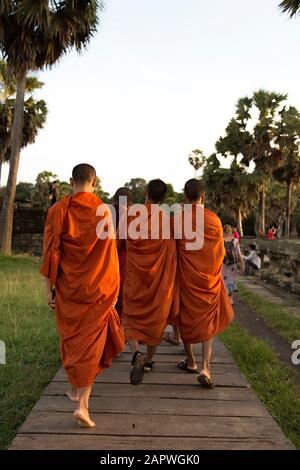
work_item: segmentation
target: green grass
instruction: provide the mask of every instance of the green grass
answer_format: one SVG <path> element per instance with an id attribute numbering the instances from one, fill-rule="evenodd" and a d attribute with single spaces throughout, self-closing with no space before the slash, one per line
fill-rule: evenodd
<path id="1" fill-rule="evenodd" d="M 59 366 L 59 345 L 54 316 L 47 308 L 44 282 L 38 271 L 39 261 L 29 256 L 21 256 L 5 257 L 0 255 L 0 339 L 6 342 L 6 365 L 0 365 L 0 449 L 7 448 L 11 442 L 17 431 Z"/>
<path id="2" fill-rule="evenodd" d="M 252 293 L 243 285 L 239 283 L 239 293 L 238 295 L 239 299 L 255 310 L 259 317 L 263 319 L 267 325 L 275 331 L 290 344 L 295 340 L 300 339 L 300 318 L 298 318 L 289 313 L 280 306 L 275 304 L 270 301 L 265 299 L 258 295 Z"/>
<path id="3" fill-rule="evenodd" d="M 287 437 L 291 440 L 298 449 L 300 449 L 300 393 L 296 386 L 293 372 L 290 368 L 279 361 L 276 355 L 264 341 L 254 338 L 244 329 L 234 322 L 221 336 L 221 338 L 230 351 L 237 364 L 246 376 L 254 390 Z"/>

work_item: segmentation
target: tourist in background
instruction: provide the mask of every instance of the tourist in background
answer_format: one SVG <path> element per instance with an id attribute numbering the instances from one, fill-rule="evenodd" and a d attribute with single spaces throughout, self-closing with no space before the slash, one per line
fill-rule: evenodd
<path id="1" fill-rule="evenodd" d="M 268 231 L 267 238 L 268 236 L 268 240 L 275 240 L 276 231 L 276 227 L 275 229 L 274 224 Z"/>
<path id="2" fill-rule="evenodd" d="M 241 238 L 239 233 L 237 229 L 237 227 L 233 226 L 232 227 L 232 233 L 234 238 L 235 238 L 239 241 L 240 241 L 240 237 Z"/>
<path id="3" fill-rule="evenodd" d="M 233 295 L 236 288 L 236 279 L 238 271 L 238 261 L 240 264 L 241 270 L 244 271 L 244 263 L 243 258 L 240 247 L 239 240 L 233 236 L 232 227 L 227 224 L 223 226 L 224 246 L 226 252 L 223 263 L 222 274 L 226 288 L 232 304 L 234 303 Z"/>
<path id="4" fill-rule="evenodd" d="M 243 259 L 245 262 L 245 275 L 249 275 L 252 269 L 255 271 L 261 269 L 261 259 L 257 253 L 256 245 L 253 243 L 249 245 L 250 252 L 248 256 L 243 255 Z"/>

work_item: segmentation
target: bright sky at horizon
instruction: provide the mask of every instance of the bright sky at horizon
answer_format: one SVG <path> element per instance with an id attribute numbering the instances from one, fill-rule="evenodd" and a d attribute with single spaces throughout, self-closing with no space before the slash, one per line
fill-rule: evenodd
<path id="1" fill-rule="evenodd" d="M 193 177 L 193 170 L 186 159 L 193 148 L 201 148 L 207 156 L 214 151 L 214 145 L 234 113 L 234 106 L 239 97 L 251 94 L 255 89 L 263 88 L 289 94 L 289 102 L 300 109 L 299 77 L 300 69 L 299 45 L 300 41 L 300 18 L 290 20 L 278 10 L 279 0 L 215 0 L 214 2 L 199 0 L 106 0 L 106 7 L 102 15 L 99 31 L 83 55 L 69 54 L 54 68 L 38 75 L 45 85 L 39 94 L 47 102 L 49 114 L 45 129 L 40 132 L 36 142 L 22 152 L 18 180 L 33 182 L 40 171 L 52 171 L 61 179 L 68 179 L 73 166 L 84 161 L 95 165 L 104 190 L 112 193 L 131 178 L 142 177 L 148 179 L 159 177 L 174 185 L 176 190 L 180 190 L 187 179 Z M 2 184 L 6 182 L 7 170 L 5 165 Z"/>

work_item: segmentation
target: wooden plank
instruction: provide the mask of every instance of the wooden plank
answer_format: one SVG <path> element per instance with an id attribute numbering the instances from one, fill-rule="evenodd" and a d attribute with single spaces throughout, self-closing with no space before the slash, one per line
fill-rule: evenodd
<path id="1" fill-rule="evenodd" d="M 133 399 L 138 398 L 167 398 L 197 400 L 226 400 L 243 401 L 258 401 L 256 396 L 250 388 L 242 387 L 235 388 L 225 387 L 216 387 L 212 390 L 207 390 L 200 387 L 196 384 L 192 385 L 173 385 L 141 384 L 138 386 L 133 386 L 130 384 L 123 384 L 119 385 L 107 383 L 96 383 L 93 387 L 92 396 L 97 397 L 113 397 L 121 400 L 124 398 L 129 397 Z M 53 382 L 49 384 L 44 393 L 45 396 L 64 396 L 68 386 L 65 382 Z"/>
<path id="2" fill-rule="evenodd" d="M 281 433 L 271 416 L 262 418 L 254 417 L 206 417 L 200 420 L 198 416 L 179 416 L 168 415 L 167 419 L 163 419 L 161 415 L 151 415 L 151 419 L 145 419 L 144 415 L 128 414 L 118 414 L 90 413 L 97 426 L 93 429 L 80 428 L 74 420 L 71 413 L 61 412 L 37 412 L 33 411 L 21 428 L 20 433 L 54 433 L 58 435 L 63 434 L 103 435 L 128 436 L 139 436 L 188 437 L 223 438 L 229 436 L 232 438 L 241 438 L 246 437 L 260 439 L 275 439 L 277 435 L 281 436 Z"/>
<path id="3" fill-rule="evenodd" d="M 156 363 L 162 363 L 160 362 L 176 364 L 181 361 L 185 358 L 185 354 L 156 354 L 154 358 Z M 214 354 L 211 361 L 212 364 L 234 364 L 233 359 L 227 355 Z M 126 362 L 130 363 L 132 358 L 132 354 L 124 352 L 122 355 L 114 359 L 113 364 L 120 362 Z M 196 355 L 197 362 L 200 363 L 201 359 L 201 355 Z"/>
<path id="4" fill-rule="evenodd" d="M 163 342 L 157 347 L 157 354 L 181 354 L 185 355 L 185 351 L 183 345 L 176 346 L 169 343 Z M 220 340 L 215 340 L 213 344 L 213 354 L 230 355 L 227 349 L 224 345 Z M 194 350 L 195 354 L 202 355 L 202 346 L 203 345 L 199 344 L 194 345 Z M 146 345 L 140 345 L 140 350 L 144 352 L 146 349 Z M 130 348 L 129 348 L 128 343 L 125 348 L 125 352 L 130 352 Z"/>
<path id="5" fill-rule="evenodd" d="M 176 364 L 185 356 L 182 346 L 172 346 L 167 343 L 160 345 L 156 355 L 157 367 L 153 372 L 145 374 L 144 382 L 138 386 L 132 386 L 129 382 L 129 375 L 131 354 L 127 344 L 125 353 L 115 360 L 112 366 L 97 377 L 90 402 L 91 414 L 96 423 L 96 429 L 79 428 L 72 415 L 75 405 L 64 395 L 68 386 L 65 371 L 60 369 L 23 425 L 20 432 L 13 443 L 12 449 L 93 449 L 101 450 L 134 449 L 194 449 L 198 450 L 207 449 L 294 449 L 292 445 L 285 437 L 273 419 L 259 401 L 223 344 L 216 339 L 212 369 L 213 376 L 217 386 L 212 390 L 202 389 L 197 382 L 197 376 L 178 370 Z M 196 345 L 197 361 L 201 360 L 201 345 Z"/>
<path id="6" fill-rule="evenodd" d="M 172 363 L 158 362 L 157 361 L 155 369 L 151 372 L 146 372 L 144 377 L 154 377 L 158 374 L 166 374 L 167 377 L 166 380 L 169 380 L 169 374 L 182 376 L 182 383 L 184 383 L 187 376 L 192 376 L 197 377 L 197 374 L 191 374 L 180 370 L 177 366 L 177 362 Z M 129 374 L 131 363 L 121 361 L 113 364 L 110 368 L 106 369 L 99 374 L 98 379 L 101 375 L 104 377 L 108 377 L 121 373 Z M 241 374 L 239 368 L 234 364 L 212 364 L 211 371 L 212 369 L 212 375 L 225 374 Z M 66 373 L 63 368 L 60 368 L 53 380 L 56 381 L 66 381 L 67 377 Z M 126 382 L 128 381 L 126 378 Z"/>
<path id="7" fill-rule="evenodd" d="M 267 417 L 268 415 L 264 407 L 258 402 L 237 402 L 233 400 L 221 401 L 216 401 L 200 399 L 197 400 L 160 398 L 160 400 L 153 398 L 140 398 L 124 397 L 120 398 L 110 397 L 92 397 L 90 400 L 90 408 L 93 413 L 112 413 L 154 415 L 174 415 L 179 416 L 183 415 L 198 416 L 210 416 Z M 43 396 L 34 407 L 33 411 L 46 412 L 63 412 L 74 411 L 74 404 L 66 397 L 57 397 Z"/>
<path id="8" fill-rule="evenodd" d="M 146 373 L 144 378 L 143 383 L 148 384 L 180 384 L 184 383 L 189 385 L 193 384 L 197 384 L 197 375 L 179 371 L 172 374 L 156 373 Z M 222 372 L 214 372 L 214 379 L 216 386 L 239 387 L 247 387 L 248 385 L 244 376 L 236 372 L 230 372 L 225 374 Z M 96 378 L 96 383 L 129 383 L 129 372 L 118 371 L 117 369 L 112 368 L 105 371 Z M 54 381 L 67 381 L 66 375 L 63 369 L 62 369 L 55 375 Z"/>
<path id="9" fill-rule="evenodd" d="M 286 439 L 279 439 L 276 435 L 276 439 L 268 438 L 263 438 L 259 439 L 247 438 L 242 439 L 226 437 L 218 438 L 194 438 L 182 436 L 178 439 L 165 437 L 113 436 L 76 435 L 34 434 L 19 434 L 14 441 L 11 450 L 72 450 L 76 449 L 83 450 L 126 450 L 156 450 L 160 449 L 165 450 L 257 450 L 293 450 L 293 446 L 288 443 Z"/>
<path id="10" fill-rule="evenodd" d="M 152 376 L 156 374 L 179 374 L 184 377 L 190 374 L 177 368 L 178 363 L 175 361 L 172 363 L 167 363 L 163 361 L 159 361 L 155 363 L 155 367 L 151 373 L 146 372 L 146 375 Z M 240 374 L 240 371 L 236 364 L 212 364 L 212 374 L 220 374 L 235 373 Z M 124 361 L 120 361 L 110 368 L 102 372 L 103 375 L 108 376 L 115 373 L 129 372 L 131 368 L 131 362 Z"/>

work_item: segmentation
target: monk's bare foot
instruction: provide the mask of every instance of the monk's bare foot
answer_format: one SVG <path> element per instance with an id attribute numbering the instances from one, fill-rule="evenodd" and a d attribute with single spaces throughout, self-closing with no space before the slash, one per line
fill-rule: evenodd
<path id="1" fill-rule="evenodd" d="M 79 410 L 75 410 L 74 414 L 74 418 L 77 422 L 78 425 L 82 427 L 93 428 L 96 426 L 95 422 L 91 420 L 88 411 Z"/>
<path id="2" fill-rule="evenodd" d="M 73 387 L 71 389 L 66 392 L 66 396 L 72 401 L 74 402 L 78 402 L 79 400 L 79 392 L 77 388 Z"/>
<path id="3" fill-rule="evenodd" d="M 163 336 L 163 340 L 171 344 L 178 346 L 181 344 L 181 341 L 179 336 L 175 336 L 174 333 L 168 332 L 166 332 Z"/>

